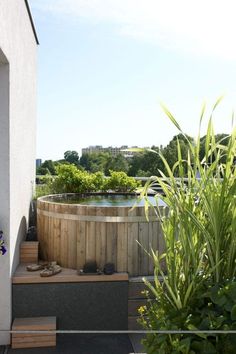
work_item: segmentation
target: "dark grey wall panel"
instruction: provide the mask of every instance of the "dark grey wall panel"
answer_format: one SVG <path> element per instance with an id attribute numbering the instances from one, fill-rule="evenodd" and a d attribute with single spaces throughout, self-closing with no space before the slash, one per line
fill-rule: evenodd
<path id="1" fill-rule="evenodd" d="M 12 300 L 13 318 L 20 317 L 57 316 L 57 329 L 66 330 L 70 329 L 79 330 L 127 330 L 127 325 L 128 311 L 127 307 L 128 301 L 128 281 L 121 282 L 72 283 L 30 284 L 13 284 L 13 296 Z"/>

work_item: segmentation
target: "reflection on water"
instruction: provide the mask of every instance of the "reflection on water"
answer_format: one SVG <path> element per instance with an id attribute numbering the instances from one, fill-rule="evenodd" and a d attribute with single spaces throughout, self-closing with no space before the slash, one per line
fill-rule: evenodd
<path id="1" fill-rule="evenodd" d="M 88 195 L 84 197 L 78 197 L 78 195 L 74 195 L 70 195 L 52 196 L 46 199 L 49 201 L 57 203 L 76 204 L 96 206 L 113 207 L 120 206 L 124 206 L 131 207 L 136 204 L 138 206 L 144 206 L 144 200 L 138 201 L 138 197 L 134 195 L 109 194 L 103 195 Z M 156 207 L 156 199 L 152 196 L 148 196 L 148 200 Z M 158 199 L 158 204 L 165 206 L 164 202 L 160 199 Z"/>

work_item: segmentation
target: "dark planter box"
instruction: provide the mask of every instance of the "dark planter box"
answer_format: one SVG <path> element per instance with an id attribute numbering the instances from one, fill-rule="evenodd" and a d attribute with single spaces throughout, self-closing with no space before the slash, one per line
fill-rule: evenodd
<path id="1" fill-rule="evenodd" d="M 115 282 L 94 282 L 35 284 L 13 284 L 13 299 L 12 297 L 13 318 L 22 317 L 57 316 L 57 329 L 62 330 L 127 330 L 128 306 L 128 281 L 117 281 Z"/>

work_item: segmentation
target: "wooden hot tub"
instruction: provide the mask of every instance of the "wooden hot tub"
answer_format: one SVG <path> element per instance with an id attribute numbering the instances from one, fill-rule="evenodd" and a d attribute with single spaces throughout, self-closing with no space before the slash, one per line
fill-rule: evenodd
<path id="1" fill-rule="evenodd" d="M 130 210 L 130 206 L 98 206 L 79 204 L 71 204 L 63 202 L 55 202 L 55 196 L 47 196 L 37 199 L 37 220 L 38 238 L 40 245 L 40 255 L 42 259 L 50 261 L 55 260 L 63 267 L 78 269 L 82 269 L 85 262 L 91 260 L 95 260 L 100 268 L 103 268 L 104 264 L 108 262 L 114 263 L 115 267 L 118 272 L 128 272 L 130 276 L 146 275 L 153 274 L 153 264 L 151 259 L 137 242 L 138 241 L 146 250 L 150 249 L 150 244 L 154 250 L 159 249 L 160 253 L 163 249 L 163 242 L 160 237 L 161 233 L 160 224 L 153 212 L 149 217 L 149 223 L 146 219 L 143 206 L 137 206 L 134 210 Z"/>

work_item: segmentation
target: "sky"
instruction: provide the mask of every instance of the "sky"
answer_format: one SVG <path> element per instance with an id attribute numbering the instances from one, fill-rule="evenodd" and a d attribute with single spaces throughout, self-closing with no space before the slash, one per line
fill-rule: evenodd
<path id="1" fill-rule="evenodd" d="M 38 48 L 38 93 L 37 158 L 57 160 L 62 159 L 66 150 L 76 150 L 81 156 L 81 148 L 92 145 L 115 146 L 127 145 L 140 147 L 166 145 L 178 132 L 163 112 L 160 102 L 164 103 L 175 117 L 184 131 L 193 137 L 197 136 L 199 117 L 203 103 L 208 104 L 202 131 L 203 135 L 213 105 L 219 96 L 225 95 L 214 115 L 215 133 L 230 133 L 232 126 L 232 112 L 236 106 L 236 75 L 235 2 L 230 0 L 200 0 L 196 1 L 184 0 L 29 0 L 36 29 L 40 44 Z"/>

